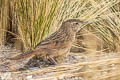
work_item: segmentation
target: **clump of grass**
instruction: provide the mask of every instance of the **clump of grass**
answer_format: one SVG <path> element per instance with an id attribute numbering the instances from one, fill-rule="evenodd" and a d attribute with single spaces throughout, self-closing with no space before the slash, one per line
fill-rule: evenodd
<path id="1" fill-rule="evenodd" d="M 89 21 L 88 25 L 82 25 L 88 30 L 92 30 L 90 29 L 94 30 L 93 33 L 103 41 L 103 47 L 104 45 L 103 49 L 105 48 L 109 48 L 110 51 L 117 51 L 116 49 L 120 46 L 119 41 L 119 20 L 120 22 L 119 17 L 119 8 L 120 4 L 119 6 L 120 1 L 118 0 L 111 0 L 113 1 L 107 0 L 109 1 L 103 0 L 102 1 L 96 0 L 73 0 L 75 1 L 71 0 L 64 0 L 59 3 L 63 5 L 58 5 L 56 16 L 54 18 L 52 26 L 54 26 L 54 27 L 58 25 L 62 25 L 61 24 L 65 19 L 74 18 L 80 18 L 78 19 Z M 55 29 L 53 30 L 52 28 L 51 32 L 55 30 Z"/>
<path id="2" fill-rule="evenodd" d="M 110 5 L 107 10 L 102 13 L 97 17 L 96 18 L 94 21 L 94 23 L 92 23 L 88 26 L 90 26 L 96 30 L 99 37 L 103 40 L 105 45 L 110 48 L 108 49 L 111 51 L 119 51 L 118 48 L 120 47 L 119 38 L 120 34 L 119 32 L 120 30 L 119 25 L 120 21 L 119 23 L 120 19 L 119 18 L 120 15 L 118 13 L 120 12 L 119 9 L 120 4 L 119 6 L 119 0 L 117 3 L 117 1 L 113 3 L 111 7 Z"/>
<path id="3" fill-rule="evenodd" d="M 19 0 L 21 1 L 9 1 L 9 3 L 12 2 L 10 3 L 14 4 L 14 12 L 13 16 L 15 16 L 15 17 L 14 21 L 12 21 L 14 26 L 14 22 L 15 20 L 16 27 L 12 27 L 14 28 L 18 28 L 18 34 L 17 39 L 21 41 L 23 45 L 25 50 L 29 50 L 34 48 L 37 43 L 38 43 L 46 36 L 50 33 L 51 33 L 57 30 L 57 29 L 61 24 L 64 20 L 71 18 L 80 18 L 78 19 L 89 21 L 89 24 L 87 25 L 83 25 L 83 27 L 90 27 L 95 29 L 95 35 L 99 36 L 107 46 L 108 47 L 113 50 L 115 50 L 119 45 L 119 43 L 115 40 L 119 40 L 119 16 L 119 0 L 111 0 L 113 1 L 107 0 L 101 0 L 103 1 L 95 0 L 52 0 L 53 1 L 47 0 L 42 0 L 44 1 L 39 0 L 33 1 L 35 0 Z M 4 9 L 3 8 L 4 7 L 3 2 L 4 4 L 4 1 L 7 6 L 7 1 L 5 1 L 1 0 L 2 5 L 1 6 L 1 13 L 0 11 L 1 17 L 0 21 L 1 23 L 1 29 L 3 29 L 5 30 L 3 31 L 1 31 L 1 42 L 4 43 L 6 34 L 7 33 L 3 32 L 8 29 L 7 28 L 8 19 L 7 12 L 9 7 Z M 113 28 L 114 26 L 114 30 Z"/>
<path id="4" fill-rule="evenodd" d="M 6 29 L 8 25 L 7 26 L 8 20 L 7 18 L 8 14 L 8 5 L 9 1 L 6 1 L 0 0 L 0 44 L 4 45 L 6 38 L 5 39 L 6 34 L 5 36 L 6 33 L 2 30 L 5 29 L 6 31 Z"/>
<path id="5" fill-rule="evenodd" d="M 17 1 L 16 8 L 17 6 L 17 11 L 18 19 L 17 17 L 18 23 L 18 29 L 19 35 L 18 40 L 19 38 L 22 42 L 24 46 L 25 50 L 29 50 L 34 48 L 37 43 L 38 45 L 38 41 L 39 43 L 45 36 L 49 34 L 50 27 L 51 27 L 50 25 L 53 19 L 56 8 L 58 4 L 58 0 L 51 0 L 53 1 L 47 0 L 35 0 L 37 1 L 31 0 L 19 0 L 21 1 Z"/>

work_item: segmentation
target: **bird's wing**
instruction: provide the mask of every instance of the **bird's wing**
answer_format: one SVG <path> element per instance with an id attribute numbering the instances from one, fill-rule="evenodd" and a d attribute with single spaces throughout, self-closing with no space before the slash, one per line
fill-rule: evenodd
<path id="1" fill-rule="evenodd" d="M 70 42 L 60 42 L 59 40 L 57 41 L 58 40 L 54 41 L 50 40 L 52 41 L 46 42 L 42 42 L 38 44 L 35 48 L 36 49 L 40 49 L 38 48 L 45 49 L 43 48 L 52 49 L 61 49 L 65 48 L 69 46 Z"/>
<path id="2" fill-rule="evenodd" d="M 64 34 L 60 35 L 62 34 L 58 34 L 61 32 L 56 32 L 50 35 L 50 36 L 46 38 L 36 45 L 35 49 L 41 48 L 54 49 L 60 49 L 68 47 L 70 44 L 70 42 L 69 41 L 65 41 L 66 35 Z"/>

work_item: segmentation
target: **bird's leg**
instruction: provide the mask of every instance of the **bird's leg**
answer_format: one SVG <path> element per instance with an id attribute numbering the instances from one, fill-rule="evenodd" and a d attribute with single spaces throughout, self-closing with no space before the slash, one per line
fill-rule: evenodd
<path id="1" fill-rule="evenodd" d="M 57 65 L 57 63 L 54 58 L 50 58 L 51 61 L 56 65 Z"/>
<path id="2" fill-rule="evenodd" d="M 57 64 L 56 60 L 52 57 L 49 56 L 51 55 L 46 55 L 46 60 L 49 61 L 49 64 L 56 65 L 57 65 Z"/>

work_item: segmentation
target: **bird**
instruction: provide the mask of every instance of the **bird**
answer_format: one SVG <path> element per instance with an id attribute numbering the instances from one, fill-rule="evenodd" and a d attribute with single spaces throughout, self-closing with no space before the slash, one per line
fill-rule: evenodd
<path id="1" fill-rule="evenodd" d="M 69 19 L 65 21 L 64 21 L 58 30 L 53 33 L 47 37 L 37 44 L 33 50 L 26 52 L 20 54 L 9 59 L 14 60 L 19 60 L 25 58 L 34 57 L 36 56 L 41 57 L 46 60 L 49 59 L 55 64 L 57 64 L 62 63 L 67 56 L 73 43 L 75 40 L 76 33 L 81 29 L 82 24 L 86 23 L 88 21 L 82 21 L 78 19 Z"/>

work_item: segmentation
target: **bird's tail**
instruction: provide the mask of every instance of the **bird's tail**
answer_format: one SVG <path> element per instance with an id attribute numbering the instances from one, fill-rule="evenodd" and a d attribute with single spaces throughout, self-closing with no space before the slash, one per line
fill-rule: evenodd
<path id="1" fill-rule="evenodd" d="M 14 57 L 8 59 L 13 60 L 17 60 L 30 57 L 35 55 L 35 52 L 33 51 L 30 51 L 23 53 Z"/>

